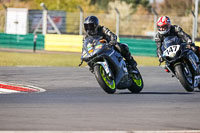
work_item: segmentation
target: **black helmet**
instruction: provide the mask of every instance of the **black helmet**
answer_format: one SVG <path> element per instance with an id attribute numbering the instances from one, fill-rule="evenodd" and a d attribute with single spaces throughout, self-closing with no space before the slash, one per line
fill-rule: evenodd
<path id="1" fill-rule="evenodd" d="M 99 24 L 99 20 L 98 19 L 96 16 L 89 16 L 85 19 L 84 24 L 84 28 L 86 32 L 90 35 L 95 35 L 97 32 L 97 28 Z"/>

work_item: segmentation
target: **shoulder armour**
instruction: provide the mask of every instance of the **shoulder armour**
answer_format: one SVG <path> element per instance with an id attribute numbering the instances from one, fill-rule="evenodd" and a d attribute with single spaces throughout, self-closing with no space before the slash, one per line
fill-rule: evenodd
<path id="1" fill-rule="evenodd" d="M 103 32 L 106 34 L 110 35 L 110 31 L 111 32 L 107 27 L 103 26 L 102 25 Z"/>
<path id="2" fill-rule="evenodd" d="M 155 36 L 155 40 L 156 42 L 161 41 L 161 36 L 158 31 Z"/>
<path id="3" fill-rule="evenodd" d="M 182 29 L 179 25 L 174 25 L 175 29 L 175 32 L 179 32 L 183 30 Z"/>

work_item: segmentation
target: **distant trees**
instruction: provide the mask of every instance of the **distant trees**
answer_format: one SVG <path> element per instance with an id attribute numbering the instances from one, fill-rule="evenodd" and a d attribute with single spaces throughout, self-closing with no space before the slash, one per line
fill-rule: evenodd
<path id="1" fill-rule="evenodd" d="M 194 6 L 194 1 L 196 0 L 164 0 L 164 2 L 160 4 L 159 8 L 160 10 L 159 12 L 162 14 L 172 14 L 174 15 L 183 16 L 191 13 L 191 10 Z"/>
<path id="2" fill-rule="evenodd" d="M 109 11 L 109 6 L 110 4 L 116 2 L 114 1 L 124 2 L 130 5 L 133 13 L 140 13 L 144 12 L 151 13 L 151 6 L 149 2 L 149 0 L 0 0 L 1 3 L 6 3 L 6 5 L 10 6 L 23 7 L 23 5 L 28 8 L 35 9 L 41 9 L 40 5 L 43 1 L 48 8 L 48 9 L 53 10 L 62 10 L 70 12 L 75 12 L 79 10 L 76 6 L 81 6 L 84 10 L 86 12 L 104 12 Z M 182 16 L 187 15 L 191 13 L 191 10 L 194 10 L 194 6 L 195 0 L 163 0 L 163 2 L 161 3 L 156 5 L 156 9 L 159 14 L 171 14 L 179 16 Z M 199 3 L 199 9 L 200 7 L 200 1 Z M 24 4 L 19 4 L 17 3 L 22 3 Z M 199 11 L 200 13 L 200 8 Z"/>
<path id="3" fill-rule="evenodd" d="M 38 7 L 36 8 L 40 8 L 39 5 L 40 7 L 40 3 L 43 3 L 41 2 L 45 3 L 45 5 L 49 8 L 47 9 L 54 10 L 62 10 L 70 12 L 74 12 L 78 10 L 77 6 L 79 6 L 83 7 L 87 9 L 89 5 L 89 0 L 29 0 L 31 1 L 35 1 L 33 2 L 37 3 Z"/>
<path id="4" fill-rule="evenodd" d="M 127 3 L 127 4 L 131 4 L 131 6 L 133 10 L 133 11 L 137 11 L 136 10 L 139 5 L 145 7 L 143 8 L 149 9 L 150 5 L 149 7 L 149 0 L 117 0 L 122 2 L 123 2 L 123 1 Z M 98 7 L 102 9 L 106 9 L 107 11 L 108 7 L 108 3 L 111 2 L 116 1 L 114 0 L 90 0 L 90 5 L 97 5 Z"/>
<path id="5" fill-rule="evenodd" d="M 142 6 L 147 8 L 149 5 L 149 0 L 121 0 L 119 1 L 124 1 L 129 4 L 131 4 L 133 9 L 137 8 L 138 5 L 142 5 Z"/>
<path id="6" fill-rule="evenodd" d="M 112 1 L 115 1 L 113 0 L 90 0 L 90 5 L 96 5 L 97 7 L 98 8 L 103 9 L 107 9 L 108 7 L 108 3 Z"/>

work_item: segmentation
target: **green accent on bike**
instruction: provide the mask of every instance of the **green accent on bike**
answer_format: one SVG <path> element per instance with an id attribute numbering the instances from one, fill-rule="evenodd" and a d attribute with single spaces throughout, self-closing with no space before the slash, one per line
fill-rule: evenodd
<path id="1" fill-rule="evenodd" d="M 103 67 L 101 65 L 100 68 L 100 72 L 101 76 L 108 87 L 114 90 L 115 88 L 115 81 L 110 79 L 106 73 L 105 75 L 105 71 Z"/>
<path id="2" fill-rule="evenodd" d="M 132 80 L 135 82 L 137 86 L 141 87 L 142 85 L 142 79 L 140 78 L 141 79 L 136 79 L 134 75 L 132 73 L 131 77 L 132 75 Z"/>

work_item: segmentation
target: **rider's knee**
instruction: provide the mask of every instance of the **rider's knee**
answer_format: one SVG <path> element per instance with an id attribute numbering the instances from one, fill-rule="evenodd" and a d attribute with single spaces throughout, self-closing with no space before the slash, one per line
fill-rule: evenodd
<path id="1" fill-rule="evenodd" d="M 123 52 L 129 52 L 129 50 L 128 45 L 124 43 L 120 43 L 119 45 Z"/>

